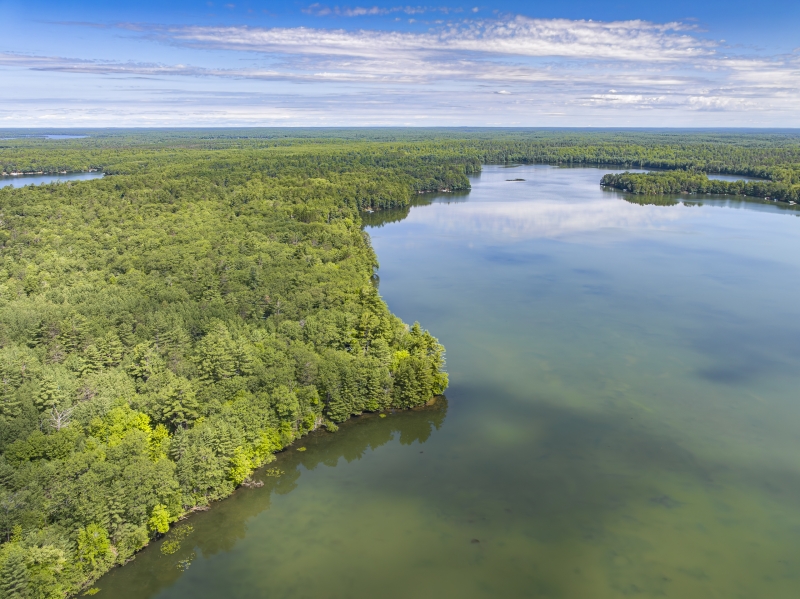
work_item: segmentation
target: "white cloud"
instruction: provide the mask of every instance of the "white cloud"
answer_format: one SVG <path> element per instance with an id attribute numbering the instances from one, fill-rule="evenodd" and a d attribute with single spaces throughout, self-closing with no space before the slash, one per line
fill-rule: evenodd
<path id="1" fill-rule="evenodd" d="M 198 106 L 197 110 L 174 115 L 177 122 L 195 121 L 206 124 L 255 124 L 283 119 L 294 124 L 425 124 L 588 125 L 764 125 L 799 126 L 800 114 L 796 101 L 800 86 L 800 55 L 750 56 L 718 53 L 717 47 L 692 28 L 679 23 L 658 24 L 641 21 L 600 22 L 526 18 L 478 19 L 472 17 L 421 32 L 332 28 L 179 27 L 118 24 L 130 36 L 180 47 L 181 62 L 188 53 L 195 64 L 75 59 L 67 57 L 0 53 L 4 82 L 23 72 L 39 72 L 41 77 L 73 77 L 82 94 L 87 92 L 79 77 L 94 81 L 110 97 L 109 87 L 99 83 L 103 78 L 160 80 L 186 90 L 182 102 Z M 9 84 L 0 91 L 0 120 L 40 111 L 30 97 L 19 101 L 19 85 Z M 106 113 L 106 105 L 99 100 L 93 110 L 76 105 L 57 114 L 81 115 Z M 248 90 L 246 95 L 210 100 L 200 90 Z M 177 110 L 160 96 L 150 104 L 135 105 L 141 114 L 150 114 L 152 104 L 174 114 Z M 344 9 L 315 4 L 307 9 L 343 15 Z M 291 100 L 274 101 L 278 89 L 294 91 Z M 60 100 L 56 97 L 51 105 L 41 107 L 41 114 L 52 115 Z M 375 7 L 346 9 L 368 16 Z M 265 117 L 259 103 L 269 106 L 274 117 Z M 404 6 L 403 11 L 430 9 Z"/>
<path id="2" fill-rule="evenodd" d="M 422 14 L 432 12 L 438 12 L 446 14 L 463 12 L 460 8 L 452 9 L 448 7 L 414 6 L 410 6 L 380 7 L 376 6 L 366 7 L 343 7 L 335 6 L 331 7 L 320 3 L 314 3 L 301 10 L 306 14 L 322 17 L 329 16 L 355 17 L 370 16 L 383 16 L 396 13 L 404 13 L 410 15 Z M 472 10 L 477 13 L 477 8 Z"/>
<path id="3" fill-rule="evenodd" d="M 595 94 L 585 100 L 585 105 L 602 106 L 616 106 L 628 108 L 648 108 L 662 103 L 666 100 L 666 96 L 647 96 L 640 94 L 620 94 L 615 92 L 607 94 Z"/>
<path id="4" fill-rule="evenodd" d="M 196 46 L 269 53 L 293 53 L 349 56 L 367 58 L 383 57 L 398 53 L 418 56 L 447 53 L 471 53 L 489 55 L 536 57 L 559 57 L 588 60 L 603 59 L 658 63 L 711 56 L 715 50 L 713 43 L 688 34 L 689 28 L 679 23 L 657 24 L 641 21 L 602 22 L 560 19 L 534 19 L 518 16 L 510 19 L 466 21 L 423 33 L 415 33 L 379 30 L 355 30 L 300 27 L 291 28 L 219 27 L 175 27 L 155 30 L 154 33 L 174 42 Z"/>
<path id="5" fill-rule="evenodd" d="M 690 96 L 688 99 L 689 106 L 693 109 L 700 110 L 718 110 L 718 111 L 735 109 L 740 110 L 756 108 L 758 103 L 748 99 L 739 97 L 703 96 Z"/>
<path id="6" fill-rule="evenodd" d="M 26 68 L 31 70 L 91 74 L 115 75 L 162 76 L 206 76 L 263 79 L 286 78 L 288 74 L 266 69 L 215 69 L 189 66 L 180 64 L 174 65 L 166 65 L 150 63 L 114 62 L 58 57 L 35 56 L 9 53 L 0 53 L 0 65 L 5 66 Z"/>

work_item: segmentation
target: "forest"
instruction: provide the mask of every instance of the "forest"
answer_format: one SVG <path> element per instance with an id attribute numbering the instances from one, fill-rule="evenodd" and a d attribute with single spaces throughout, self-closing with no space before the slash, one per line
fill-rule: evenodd
<path id="1" fill-rule="evenodd" d="M 709 179 L 705 173 L 692 171 L 677 170 L 662 172 L 606 174 L 601 180 L 601 185 L 620 189 L 634 194 L 651 195 L 689 193 L 720 194 L 755 197 L 777 201 L 797 203 L 800 198 L 800 184 L 793 184 L 780 181 L 723 181 Z"/>
<path id="2" fill-rule="evenodd" d="M 457 187 L 466 183 L 465 168 L 439 163 L 418 165 L 416 178 L 402 159 L 382 158 L 364 150 L 309 152 L 305 148 L 272 156 L 225 150 L 217 154 L 183 149 L 165 155 L 113 152 L 113 175 L 99 180 L 0 190 L 1 281 L 0 286 L 0 506 L 0 586 L 4 597 L 59 597 L 78 592 L 113 565 L 123 563 L 182 516 L 229 494 L 277 452 L 311 430 L 328 429 L 358 413 L 422 405 L 447 387 L 443 346 L 417 323 L 409 327 L 389 312 L 372 281 L 376 258 L 360 225 L 359 210 L 404 205 L 417 189 Z"/>
<path id="3" fill-rule="evenodd" d="M 17 137 L 0 140 L 0 170 L 3 174 L 15 172 L 74 172 L 95 169 L 114 174 L 118 168 L 135 169 L 174 159 L 180 151 L 206 151 L 275 152 L 317 152 L 328 160 L 357 160 L 362 168 L 392 164 L 411 177 L 402 182 L 416 192 L 435 189 L 438 182 L 425 171 L 435 164 L 447 164 L 452 170 L 441 187 L 450 191 L 468 188 L 468 182 L 457 176 L 479 172 L 481 164 L 517 163 L 657 169 L 665 172 L 640 173 L 607 177 L 602 184 L 638 194 L 653 195 L 668 193 L 721 193 L 796 202 L 800 194 L 800 137 L 795 130 L 756 130 L 747 132 L 703 130 L 643 130 L 443 128 L 439 129 L 389 128 L 345 129 L 267 129 L 71 130 L 70 134 L 88 134 L 88 138 L 50 142 L 25 135 L 42 135 L 35 131 L 0 131 L 0 137 Z M 753 183 L 702 181 L 703 174 L 725 174 L 764 179 Z M 272 168 L 288 168 L 276 160 Z M 301 168 L 311 168 L 311 163 L 305 162 Z"/>
<path id="4" fill-rule="evenodd" d="M 390 312 L 376 288 L 378 260 L 362 227 L 376 210 L 402 214 L 428 192 L 464 192 L 485 163 L 537 163 L 669 169 L 645 174 L 606 175 L 601 183 L 637 194 L 660 194 L 687 191 L 795 199 L 800 181 L 800 138 L 790 133 L 446 129 L 301 129 L 88 131 L 83 139 L 46 140 L 7 130 L 0 141 L 0 169 L 3 173 L 103 171 L 103 179 L 0 190 L 0 598 L 53 598 L 78 594 L 110 568 L 123 563 L 185 516 L 229 495 L 272 457 L 312 431 L 337 431 L 337 425 L 361 413 L 421 406 L 448 386 L 442 344 L 418 323 L 408 326 Z M 707 172 L 763 177 L 763 183 L 709 181 Z"/>

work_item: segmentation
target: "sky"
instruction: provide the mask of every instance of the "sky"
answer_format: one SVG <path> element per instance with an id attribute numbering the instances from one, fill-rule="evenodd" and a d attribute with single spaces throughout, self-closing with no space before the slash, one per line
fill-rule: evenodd
<path id="1" fill-rule="evenodd" d="M 0 0 L 0 128 L 25 127 L 363 126 L 643 127 L 800 127 L 800 3 L 796 0 L 686 0 L 601 2 L 585 0 L 432 4 L 233 1 L 78 1 Z"/>

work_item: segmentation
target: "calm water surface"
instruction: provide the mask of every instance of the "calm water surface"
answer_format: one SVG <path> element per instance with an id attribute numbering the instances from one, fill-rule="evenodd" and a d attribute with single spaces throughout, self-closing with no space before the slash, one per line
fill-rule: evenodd
<path id="1" fill-rule="evenodd" d="M 0 176 L 0 188 L 8 186 L 19 187 L 30 185 L 38 185 L 59 182 L 94 179 L 103 177 L 105 173 L 97 172 L 83 172 L 79 173 L 75 173 L 48 175 L 32 175 L 10 176 Z"/>
<path id="2" fill-rule="evenodd" d="M 0 140 L 10 140 L 32 138 L 42 138 L 52 140 L 63 140 L 88 138 L 88 135 L 81 135 L 59 134 L 50 134 L 48 135 L 26 135 L 18 136 L 0 137 Z"/>
<path id="3" fill-rule="evenodd" d="M 737 181 L 741 180 L 748 181 L 767 181 L 767 180 L 759 178 L 736 175 L 714 174 L 708 174 L 707 176 L 710 180 L 733 181 Z"/>
<path id="4" fill-rule="evenodd" d="M 771 205 L 695 196 L 676 206 L 637 206 L 598 186 L 603 170 L 529 166 L 513 168 L 486 167 L 469 194 L 437 196 L 431 204 L 374 217 L 369 230 L 380 261 L 380 289 L 392 310 L 407 321 L 419 320 L 446 344 L 452 384 L 446 399 L 425 410 L 354 419 L 335 434 L 311 435 L 270 465 L 286 472 L 258 489 L 241 491 L 190 520 L 195 529 L 175 555 L 162 555 L 157 544 L 99 581 L 100 597 L 179 599 L 215 597 L 348 598 L 606 598 L 637 597 L 794 599 L 800 595 L 800 324 L 796 311 L 800 288 L 800 212 Z"/>

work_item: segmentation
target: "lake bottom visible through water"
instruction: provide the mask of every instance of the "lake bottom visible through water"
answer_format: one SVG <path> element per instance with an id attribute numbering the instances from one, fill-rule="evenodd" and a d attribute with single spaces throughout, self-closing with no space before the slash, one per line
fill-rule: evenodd
<path id="1" fill-rule="evenodd" d="M 366 227 L 380 261 L 380 290 L 391 310 L 407 322 L 419 321 L 445 344 L 451 384 L 444 397 L 424 409 L 353 418 L 336 433 L 317 432 L 301 440 L 254 477 L 265 482 L 263 488 L 243 489 L 184 522 L 193 527 L 174 554 L 163 555 L 159 541 L 98 581 L 99 597 L 132 598 L 265 597 L 298 598 L 512 597 L 595 598 L 647 597 L 788 599 L 800 596 L 800 370 L 800 326 L 793 307 L 800 291 L 799 211 L 731 198 L 691 195 L 670 206 L 633 205 L 619 192 L 600 189 L 599 180 L 608 169 L 486 166 L 467 194 L 440 194 L 409 210 L 369 214 Z"/>

